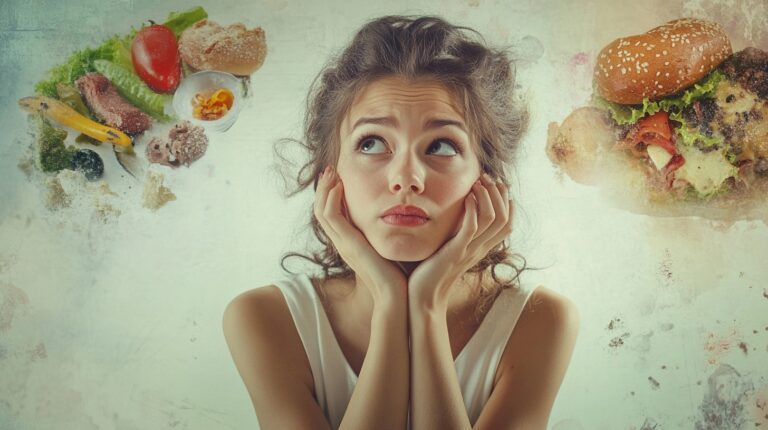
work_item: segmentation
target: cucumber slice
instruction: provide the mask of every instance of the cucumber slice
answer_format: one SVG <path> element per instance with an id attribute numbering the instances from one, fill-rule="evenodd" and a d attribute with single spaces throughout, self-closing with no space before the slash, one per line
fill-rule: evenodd
<path id="1" fill-rule="evenodd" d="M 130 71 L 116 64 L 106 60 L 95 60 L 93 64 L 95 69 L 106 77 L 118 90 L 118 92 L 130 102 L 143 111 L 162 122 L 168 121 L 172 118 L 164 113 L 164 105 L 171 100 L 170 96 L 154 92 L 136 75 Z"/>

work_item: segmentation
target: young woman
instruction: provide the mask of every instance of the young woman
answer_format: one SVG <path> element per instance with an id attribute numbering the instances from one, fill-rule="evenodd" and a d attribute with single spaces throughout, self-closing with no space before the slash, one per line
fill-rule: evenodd
<path id="1" fill-rule="evenodd" d="M 534 289 L 519 282 L 520 271 L 504 241 L 512 233 L 513 205 L 509 199 L 505 171 L 526 124 L 526 113 L 513 102 L 514 73 L 506 53 L 486 47 L 477 33 L 436 18 L 383 17 L 366 24 L 339 57 L 326 66 L 310 92 L 304 145 L 312 156 L 299 175 L 297 192 L 314 184 L 315 198 L 312 225 L 325 250 L 306 257 L 322 267 L 323 276 L 295 275 L 273 285 L 248 291 L 234 299 L 224 313 L 224 330 L 233 358 L 248 390 L 262 429 L 543 429 L 567 367 L 578 330 L 577 315 L 571 302 L 546 287 Z M 505 277 L 499 270 L 506 265 L 514 270 Z"/>

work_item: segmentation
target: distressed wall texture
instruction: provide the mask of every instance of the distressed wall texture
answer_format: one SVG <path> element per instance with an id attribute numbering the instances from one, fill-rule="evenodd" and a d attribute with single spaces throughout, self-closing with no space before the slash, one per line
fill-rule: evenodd
<path id="1" fill-rule="evenodd" d="M 21 162 L 32 140 L 16 99 L 32 94 L 34 82 L 74 50 L 97 44 L 114 33 L 124 33 L 148 19 L 162 21 L 170 10 L 183 10 L 196 4 L 185 1 L 168 6 L 148 1 L 9 1 L 0 3 L 0 131 L 0 328 L 0 429 L 200 429 L 257 428 L 256 417 L 227 351 L 220 329 L 221 313 L 231 297 L 282 276 L 278 263 L 283 252 L 305 247 L 311 194 L 285 200 L 279 195 L 282 182 L 273 169 L 272 143 L 283 137 L 299 137 L 305 94 L 320 65 L 367 19 L 384 14 L 437 14 L 479 30 L 492 44 L 512 44 L 519 58 L 519 83 L 532 113 L 531 129 L 523 142 L 515 179 L 518 209 L 514 244 L 538 270 L 526 273 L 525 282 L 545 284 L 575 300 L 582 315 L 580 339 L 549 424 L 552 430 L 635 429 L 768 429 L 768 226 L 759 222 L 718 223 L 694 218 L 653 218 L 616 209 L 596 190 L 578 185 L 557 174 L 544 153 L 547 126 L 590 100 L 592 59 L 602 46 L 618 36 L 640 32 L 677 17 L 692 15 L 716 19 L 727 28 L 736 49 L 752 45 L 768 50 L 768 9 L 764 1 L 648 1 L 625 4 L 604 0 L 579 2 L 470 0 L 365 2 L 268 0 L 253 2 L 226 0 L 202 3 L 213 20 L 225 24 L 237 22 L 265 28 L 269 49 L 266 63 L 252 78 L 252 94 L 236 125 L 227 134 L 212 136 L 207 155 L 188 169 L 152 169 L 175 199 L 156 209 L 145 207 L 143 195 L 149 177 L 135 180 L 122 172 L 103 147 L 107 172 L 103 184 L 86 184 L 71 176 L 43 177 Z"/>

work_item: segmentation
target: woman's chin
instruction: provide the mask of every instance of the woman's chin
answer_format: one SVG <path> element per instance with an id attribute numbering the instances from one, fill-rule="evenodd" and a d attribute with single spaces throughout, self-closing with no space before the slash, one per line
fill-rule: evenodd
<path id="1" fill-rule="evenodd" d="M 434 253 L 434 249 L 427 249 L 422 245 L 411 244 L 398 246 L 390 243 L 379 246 L 374 246 L 374 249 L 384 258 L 388 260 L 402 262 L 419 262 L 425 260 Z"/>

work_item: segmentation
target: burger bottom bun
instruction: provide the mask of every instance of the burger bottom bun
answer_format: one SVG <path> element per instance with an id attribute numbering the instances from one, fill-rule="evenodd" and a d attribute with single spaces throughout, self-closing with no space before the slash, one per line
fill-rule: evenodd
<path id="1" fill-rule="evenodd" d="M 745 220 L 757 220 L 768 224 L 768 177 L 755 181 L 749 189 L 742 189 L 716 195 L 708 199 L 682 197 L 661 187 L 649 186 L 649 169 L 654 169 L 644 160 L 634 158 L 612 148 L 617 138 L 616 132 L 603 111 L 590 107 L 576 109 L 559 126 L 556 122 L 549 125 L 547 154 L 555 166 L 576 182 L 597 187 L 605 201 L 611 206 L 634 213 L 656 217 L 699 217 L 711 220 L 730 222 Z"/>

